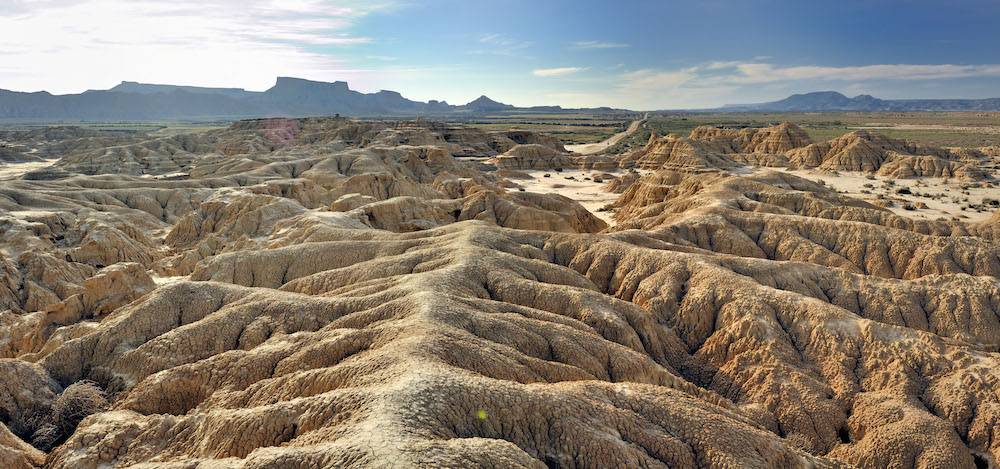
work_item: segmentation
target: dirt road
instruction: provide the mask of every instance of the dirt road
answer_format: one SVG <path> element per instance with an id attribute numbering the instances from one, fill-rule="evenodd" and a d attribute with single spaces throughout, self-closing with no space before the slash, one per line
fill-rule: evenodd
<path id="1" fill-rule="evenodd" d="M 633 121 L 625 131 L 616 134 L 598 143 L 571 145 L 564 146 L 566 149 L 572 152 L 585 155 L 597 154 L 606 150 L 639 129 L 642 124 L 645 123 L 646 119 Z"/>

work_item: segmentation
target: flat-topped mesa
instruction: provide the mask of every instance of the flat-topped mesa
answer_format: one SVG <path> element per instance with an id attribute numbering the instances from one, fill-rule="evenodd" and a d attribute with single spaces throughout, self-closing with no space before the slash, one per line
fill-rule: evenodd
<path id="1" fill-rule="evenodd" d="M 313 89 L 327 89 L 335 91 L 350 91 L 348 83 L 344 81 L 327 82 L 323 82 L 291 77 L 278 77 L 275 85 L 271 90 L 285 89 L 290 90 L 296 89 L 300 90 Z"/>

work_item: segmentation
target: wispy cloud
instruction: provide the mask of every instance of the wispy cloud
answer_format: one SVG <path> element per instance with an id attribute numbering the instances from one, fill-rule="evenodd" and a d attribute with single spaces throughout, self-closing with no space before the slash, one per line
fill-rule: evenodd
<path id="1" fill-rule="evenodd" d="M 977 77 L 1000 77 L 1000 65 L 993 64 L 967 65 L 938 64 L 932 65 L 908 64 L 890 64 L 840 67 L 811 65 L 782 67 L 766 63 L 723 62 L 710 62 L 680 69 L 643 69 L 621 74 L 620 81 L 624 87 L 642 89 L 690 87 L 736 86 L 789 82 L 860 82 L 882 80 L 936 80 Z"/>
<path id="2" fill-rule="evenodd" d="M 58 92 L 77 92 L 79 86 L 109 86 L 122 79 L 216 86 L 245 85 L 259 90 L 271 85 L 276 75 L 295 75 L 320 79 L 357 79 L 359 72 L 339 58 L 335 48 L 350 47 L 374 42 L 374 38 L 354 33 L 354 25 L 367 15 L 397 7 L 394 1 L 326 0 L 133 0 L 126 2 L 111 0 L 11 0 L 13 4 L 0 10 L 0 50 L 12 50 L 14 54 L 4 54 L 4 62 L 14 65 L 15 70 L 4 70 L 0 78 L 5 88 L 28 90 L 46 89 Z M 73 73 L 75 84 L 64 78 Z"/>
<path id="3" fill-rule="evenodd" d="M 572 47 L 578 49 L 613 49 L 630 47 L 630 45 L 623 43 L 591 40 L 589 41 L 577 41 L 572 43 Z"/>
<path id="4" fill-rule="evenodd" d="M 611 72 L 607 77 L 607 82 L 616 84 L 597 91 L 564 90 L 559 92 L 573 105 L 592 106 L 610 103 L 641 110 L 658 109 L 702 108 L 731 103 L 740 103 L 778 99 L 797 90 L 837 89 L 847 93 L 859 94 L 869 92 L 874 88 L 892 87 L 894 83 L 923 81 L 929 84 L 945 83 L 949 80 L 967 78 L 1000 77 L 1000 64 L 961 65 L 949 64 L 885 64 L 841 67 L 816 65 L 784 66 L 754 61 L 716 61 L 678 68 L 651 68 L 627 71 Z"/>
<path id="5" fill-rule="evenodd" d="M 587 67 L 559 67 L 557 68 L 536 69 L 532 71 L 532 75 L 540 77 L 555 77 L 573 74 L 590 69 Z"/>
<path id="6" fill-rule="evenodd" d="M 909 64 L 890 64 L 840 67 L 820 66 L 805 66 L 779 67 L 765 63 L 746 63 L 733 66 L 735 79 L 747 83 L 761 83 L 796 80 L 853 81 L 876 80 L 932 80 L 977 77 L 1000 76 L 1000 65 L 991 64 L 983 65 L 963 65 L 943 64 L 931 65 Z"/>
<path id="7" fill-rule="evenodd" d="M 488 54 L 493 55 L 509 56 L 518 55 L 524 57 L 524 50 L 529 48 L 534 44 L 530 41 L 524 41 L 512 38 L 506 35 L 498 33 L 488 33 L 480 36 L 477 41 L 480 47 L 469 52 L 473 54 L 484 55 Z"/>

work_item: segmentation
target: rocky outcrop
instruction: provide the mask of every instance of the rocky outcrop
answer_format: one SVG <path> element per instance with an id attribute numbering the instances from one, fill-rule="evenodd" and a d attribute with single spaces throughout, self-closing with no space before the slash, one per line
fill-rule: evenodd
<path id="1" fill-rule="evenodd" d="M 570 199 L 555 194 L 509 193 L 481 190 L 462 199 L 444 199 L 428 200 L 409 197 L 399 197 L 364 205 L 350 212 L 365 224 L 374 228 L 398 232 L 418 231 L 466 220 L 479 220 L 510 228 L 562 232 L 596 233 L 606 228 L 607 224 Z"/>
<path id="2" fill-rule="evenodd" d="M 882 174 L 904 177 L 923 176 L 938 176 L 943 177 L 958 176 L 978 180 L 986 174 L 968 163 L 981 160 L 983 156 L 979 151 L 956 151 L 919 145 L 904 141 L 890 138 L 868 131 L 858 130 L 826 142 L 814 144 L 786 152 L 790 168 L 817 168 L 834 171 L 841 170 L 875 173 L 881 171 L 883 164 L 889 166 Z"/>
<path id="3" fill-rule="evenodd" d="M 934 156 L 911 156 L 892 152 L 878 170 L 877 174 L 900 179 L 924 177 L 957 178 L 963 180 L 981 180 L 987 178 L 987 172 L 973 164 L 949 160 Z"/>
<path id="4" fill-rule="evenodd" d="M 15 469 L 32 469 L 43 465 L 45 461 L 45 453 L 33 447 L 16 436 L 2 423 L 0 423 L 0 465 L 6 468 Z"/>
<path id="5" fill-rule="evenodd" d="M 725 153 L 745 153 L 782 154 L 790 150 L 807 146 L 813 143 L 811 139 L 803 129 L 794 124 L 788 123 L 782 123 L 778 125 L 762 128 L 725 129 L 712 126 L 700 126 L 691 131 L 689 138 L 709 143 L 718 151 Z"/>
<path id="6" fill-rule="evenodd" d="M 490 162 L 498 168 L 511 170 L 554 169 L 559 169 L 573 166 L 570 155 L 539 144 L 524 144 L 514 146 L 504 153 L 493 158 Z"/>
<path id="7" fill-rule="evenodd" d="M 636 168 L 648 170 L 664 169 L 688 171 L 695 172 L 734 166 L 732 162 L 709 145 L 694 139 L 669 136 L 658 138 L 653 134 L 648 143 L 642 148 L 622 156 L 620 163 L 621 168 Z"/>

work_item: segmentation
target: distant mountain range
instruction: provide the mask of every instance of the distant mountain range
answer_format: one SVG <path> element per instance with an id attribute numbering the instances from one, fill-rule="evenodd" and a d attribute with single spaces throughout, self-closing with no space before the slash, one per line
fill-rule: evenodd
<path id="1" fill-rule="evenodd" d="M 90 90 L 80 94 L 54 95 L 44 91 L 31 93 L 0 90 L 0 120 L 13 121 L 119 121 L 206 120 L 274 116 L 316 116 L 337 114 L 359 117 L 429 117 L 470 118 L 501 113 L 555 113 L 625 114 L 631 111 L 606 107 L 579 109 L 571 109 L 554 106 L 517 107 L 482 96 L 464 105 L 452 105 L 444 101 L 413 102 L 394 91 L 367 93 L 351 90 L 345 81 L 323 82 L 280 76 L 273 87 L 263 92 L 248 91 L 240 88 L 214 88 L 141 83 L 126 81 L 108 90 Z M 825 91 L 794 95 L 779 101 L 754 104 L 728 105 L 711 111 L 739 112 L 936 111 L 1000 111 L 1000 98 L 986 99 L 949 99 L 885 100 L 866 95 L 850 98 L 838 92 Z"/>
<path id="2" fill-rule="evenodd" d="M 778 101 L 755 104 L 727 105 L 718 110 L 741 112 L 824 112 L 847 111 L 872 112 L 906 112 L 929 111 L 1000 111 L 1000 98 L 980 99 L 921 99 L 889 100 L 876 98 L 869 95 L 861 95 L 850 98 L 840 93 L 832 91 L 824 91 L 801 94 L 796 94 Z"/>
<path id="3" fill-rule="evenodd" d="M 570 113 L 584 111 L 599 113 L 628 112 L 609 108 L 567 109 L 557 106 L 541 106 L 522 108 L 497 102 L 484 96 L 464 105 L 451 105 L 444 101 L 419 102 L 407 99 L 395 91 L 381 91 L 374 93 L 363 93 L 351 90 L 346 82 L 321 82 L 280 76 L 273 87 L 261 93 L 237 88 L 212 88 L 139 83 L 126 81 L 108 90 L 91 90 L 80 94 L 54 95 L 44 91 L 30 93 L 0 90 L 0 120 L 97 121 L 202 120 L 207 119 L 275 116 L 310 116 L 338 114 L 357 117 L 474 116 L 501 112 Z"/>

